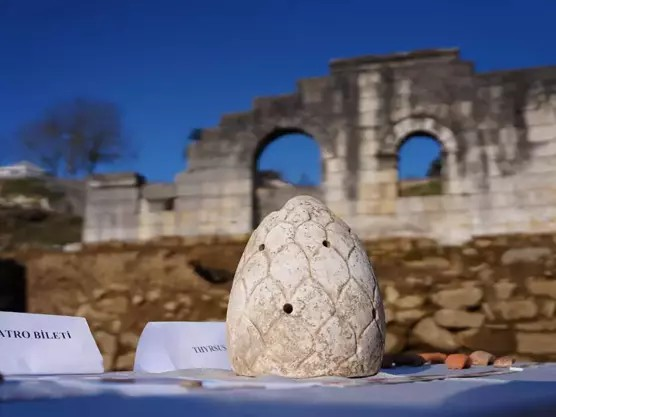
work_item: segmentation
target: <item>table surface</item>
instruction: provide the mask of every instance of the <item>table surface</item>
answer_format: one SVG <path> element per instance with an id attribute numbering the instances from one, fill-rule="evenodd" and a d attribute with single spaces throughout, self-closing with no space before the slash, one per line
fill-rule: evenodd
<path id="1" fill-rule="evenodd" d="M 104 417 L 154 415 L 159 417 L 174 416 L 202 416 L 225 415 L 233 417 L 239 416 L 290 417 L 317 416 L 340 417 L 370 415 L 374 417 L 393 416 L 399 417 L 406 416 L 556 416 L 556 364 L 541 364 L 524 368 L 520 371 L 506 374 L 395 384 L 364 385 L 349 387 L 318 387 L 287 389 L 250 389 L 202 390 L 182 395 L 144 395 L 132 396 L 113 393 L 46 399 L 25 400 L 0 402 L 0 417 L 64 416 L 73 417 L 80 416 Z M 9 387 L 9 381 L 0 385 L 0 394 Z M 443 365 L 437 365 L 429 368 L 441 372 Z M 420 372 L 407 370 L 395 372 Z"/>

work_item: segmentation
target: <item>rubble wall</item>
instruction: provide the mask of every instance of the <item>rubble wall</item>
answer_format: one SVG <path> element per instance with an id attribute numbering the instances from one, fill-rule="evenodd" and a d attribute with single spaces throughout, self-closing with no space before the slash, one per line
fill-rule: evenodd
<path id="1" fill-rule="evenodd" d="M 498 354 L 515 354 L 522 359 L 555 361 L 555 234 L 487 236 L 475 238 L 460 246 L 442 246 L 429 239 L 385 239 L 365 242 L 383 293 L 388 325 L 386 350 L 392 352 L 415 350 L 464 351 L 483 349 Z M 139 334 L 147 322 L 177 320 L 187 321 L 224 320 L 232 277 L 246 242 L 246 237 L 231 239 L 171 238 L 147 244 L 105 244 L 87 247 L 76 253 L 28 253 L 13 255 L 27 267 L 27 308 L 28 312 L 85 316 L 105 358 L 106 369 L 131 369 Z"/>

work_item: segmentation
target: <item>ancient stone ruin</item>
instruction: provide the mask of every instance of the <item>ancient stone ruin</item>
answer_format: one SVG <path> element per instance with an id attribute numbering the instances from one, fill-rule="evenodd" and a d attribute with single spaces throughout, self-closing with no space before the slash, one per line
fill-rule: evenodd
<path id="1" fill-rule="evenodd" d="M 371 56 L 331 61 L 328 76 L 300 80 L 294 94 L 257 98 L 249 112 L 224 115 L 217 126 L 200 129 L 186 149 L 188 167 L 170 184 L 149 184 L 137 173 L 96 176 L 89 181 L 83 241 L 144 240 L 161 236 L 186 236 L 209 235 L 237 236 L 250 233 L 263 217 L 295 195 L 310 194 L 318 197 L 364 239 L 392 236 L 428 237 L 445 244 L 460 244 L 473 236 L 518 233 L 555 232 L 555 67 L 534 68 L 493 72 L 476 72 L 472 63 L 461 58 L 458 49 L 438 49 L 382 56 Z M 323 186 L 307 190 L 298 187 L 268 188 L 255 171 L 257 158 L 266 145 L 284 134 L 297 132 L 307 134 L 319 144 L 322 160 Z M 414 134 L 430 135 L 443 146 L 440 195 L 404 196 L 399 194 L 397 150 Z"/>

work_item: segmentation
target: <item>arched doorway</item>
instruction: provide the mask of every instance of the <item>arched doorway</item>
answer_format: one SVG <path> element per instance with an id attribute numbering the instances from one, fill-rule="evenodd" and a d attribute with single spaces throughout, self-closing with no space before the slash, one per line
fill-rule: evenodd
<path id="1" fill-rule="evenodd" d="M 398 195 L 402 197 L 430 195 L 438 195 L 443 193 L 444 163 L 444 150 L 440 141 L 429 133 L 415 132 L 406 136 L 401 142 L 398 148 Z"/>
<path id="2" fill-rule="evenodd" d="M 322 157 L 319 145 L 311 136 L 298 129 L 284 129 L 274 131 L 261 142 L 255 154 L 253 170 L 254 187 L 253 192 L 253 227 L 257 227 L 263 218 L 270 213 L 281 208 L 287 200 L 297 195 L 307 194 L 322 199 Z"/>
<path id="3" fill-rule="evenodd" d="M 27 308 L 26 291 L 26 268 L 21 264 L 11 259 L 0 259 L 0 311 L 17 312 L 26 312 Z"/>

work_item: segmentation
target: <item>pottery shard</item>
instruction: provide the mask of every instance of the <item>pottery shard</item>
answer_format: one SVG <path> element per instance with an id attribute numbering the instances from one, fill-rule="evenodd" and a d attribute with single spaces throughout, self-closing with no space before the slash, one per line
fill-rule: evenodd
<path id="1" fill-rule="evenodd" d="M 446 328 L 455 328 L 459 329 L 464 328 L 476 328 L 481 326 L 485 320 L 485 316 L 480 313 L 473 313 L 460 310 L 442 309 L 435 312 L 434 318 L 437 324 Z"/>
<path id="2" fill-rule="evenodd" d="M 495 360 L 493 366 L 497 368 L 508 368 L 512 366 L 515 362 L 515 358 L 511 356 L 502 356 L 504 357 L 500 357 Z"/>
<path id="3" fill-rule="evenodd" d="M 459 309 L 469 307 L 473 307 L 479 304 L 483 296 L 483 289 L 476 287 L 463 287 L 463 288 L 443 290 L 436 293 L 431 296 L 432 302 L 444 308 Z"/>
<path id="4" fill-rule="evenodd" d="M 419 355 L 423 358 L 426 363 L 433 364 L 440 364 L 445 363 L 445 361 L 448 355 L 444 353 L 438 352 L 429 352 L 425 353 L 420 353 Z"/>
<path id="5" fill-rule="evenodd" d="M 468 368 L 471 366 L 471 361 L 469 356 L 465 354 L 451 354 L 446 358 L 445 363 L 448 369 L 452 369 L 456 370 Z"/>
<path id="6" fill-rule="evenodd" d="M 319 200 L 308 196 L 299 196 L 291 199 L 278 211 L 270 213 L 252 234 L 238 264 L 230 294 L 226 319 L 228 352 L 234 373 L 245 376 L 274 375 L 297 378 L 328 376 L 358 377 L 373 375 L 379 371 L 384 353 L 386 328 L 383 302 L 371 264 L 362 244 L 347 224 L 337 217 Z"/>
<path id="7" fill-rule="evenodd" d="M 475 351 L 470 354 L 470 358 L 473 365 L 478 366 L 486 366 L 491 364 L 495 361 L 495 356 L 488 352 L 484 351 Z"/>
<path id="8" fill-rule="evenodd" d="M 419 342 L 427 345 L 434 349 L 443 351 L 444 352 L 452 352 L 458 349 L 460 346 L 452 333 L 436 324 L 434 319 L 430 317 L 427 317 L 418 322 L 412 330 L 412 336 L 415 342 Z"/>

